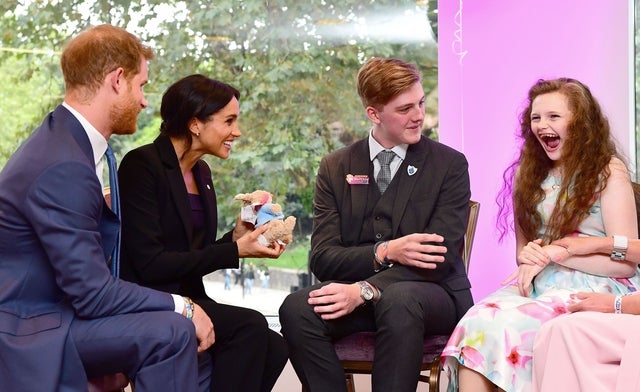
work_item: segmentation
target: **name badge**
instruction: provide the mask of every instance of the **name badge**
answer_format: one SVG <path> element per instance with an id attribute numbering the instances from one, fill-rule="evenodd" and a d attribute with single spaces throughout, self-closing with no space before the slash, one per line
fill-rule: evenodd
<path id="1" fill-rule="evenodd" d="M 359 175 L 347 174 L 346 176 L 346 180 L 348 184 L 353 185 L 368 185 L 369 183 L 369 176 L 367 175 Z"/>

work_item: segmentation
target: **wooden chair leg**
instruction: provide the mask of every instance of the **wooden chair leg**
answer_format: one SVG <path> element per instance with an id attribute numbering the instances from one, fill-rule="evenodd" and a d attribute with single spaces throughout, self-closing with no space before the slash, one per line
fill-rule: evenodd
<path id="1" fill-rule="evenodd" d="M 442 369 L 441 362 L 438 356 L 431 364 L 429 371 L 429 392 L 439 392 L 440 380 L 441 373 Z"/>
<path id="2" fill-rule="evenodd" d="M 355 392 L 355 387 L 353 374 L 345 374 L 346 383 L 348 392 Z"/>

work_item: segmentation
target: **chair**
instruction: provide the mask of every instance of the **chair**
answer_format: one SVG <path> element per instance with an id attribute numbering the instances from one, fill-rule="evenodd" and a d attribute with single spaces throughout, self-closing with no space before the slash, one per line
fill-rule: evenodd
<path id="1" fill-rule="evenodd" d="M 88 384 L 88 392 L 124 392 L 125 388 L 129 385 L 133 391 L 133 386 L 124 373 L 120 373 L 90 378 Z M 111 197 L 109 188 L 105 188 L 103 193 L 106 203 L 110 208 L 111 202 Z"/>
<path id="2" fill-rule="evenodd" d="M 348 392 L 355 392 L 353 374 L 371 374 L 372 370 L 375 344 L 375 332 L 358 332 L 335 341 L 334 346 L 344 368 Z M 440 359 L 441 354 L 449 338 L 449 335 L 426 336 L 423 343 L 423 358 L 422 371 L 429 371 L 428 376 L 421 374 L 418 380 L 429 384 L 429 392 L 438 392 L 442 367 Z M 480 203 L 475 201 L 470 201 L 469 205 L 470 211 L 462 251 L 462 257 L 465 267 L 468 273 L 470 257 L 479 213 Z"/>
<path id="3" fill-rule="evenodd" d="M 88 392 L 124 392 L 126 387 L 129 386 L 129 381 L 126 376 L 122 373 L 115 374 L 107 375 L 100 377 L 89 378 L 88 388 Z M 131 385 L 132 391 L 133 389 L 133 385 Z"/>

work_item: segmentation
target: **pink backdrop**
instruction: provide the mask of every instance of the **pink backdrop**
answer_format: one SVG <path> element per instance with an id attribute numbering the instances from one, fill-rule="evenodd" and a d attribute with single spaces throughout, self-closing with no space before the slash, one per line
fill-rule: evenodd
<path id="1" fill-rule="evenodd" d="M 576 78 L 587 84 L 601 103 L 611 122 L 614 133 L 623 152 L 629 154 L 629 139 L 632 134 L 630 116 L 632 104 L 630 93 L 633 83 L 630 77 L 630 15 L 634 14 L 629 2 L 618 0 L 604 3 L 600 0 L 525 0 L 515 1 L 493 0 L 439 0 L 439 85 L 440 141 L 465 153 L 470 165 L 472 198 L 481 202 L 480 216 L 471 259 L 470 272 L 474 296 L 477 301 L 501 286 L 500 282 L 515 269 L 515 248 L 513 235 L 500 244 L 495 224 L 497 211 L 495 198 L 502 184 L 502 174 L 517 152 L 516 138 L 517 118 L 529 88 L 537 79 L 565 76 Z"/>

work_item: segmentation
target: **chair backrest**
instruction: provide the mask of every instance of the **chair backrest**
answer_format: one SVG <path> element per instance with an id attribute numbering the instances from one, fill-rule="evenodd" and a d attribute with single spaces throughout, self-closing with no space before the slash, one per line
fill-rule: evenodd
<path id="1" fill-rule="evenodd" d="M 479 202 L 471 200 L 469 203 L 469 215 L 466 232 L 464 238 L 464 243 L 462 251 L 462 258 L 467 272 L 468 272 L 472 247 L 474 240 L 475 233 L 478 219 L 480 204 Z"/>

